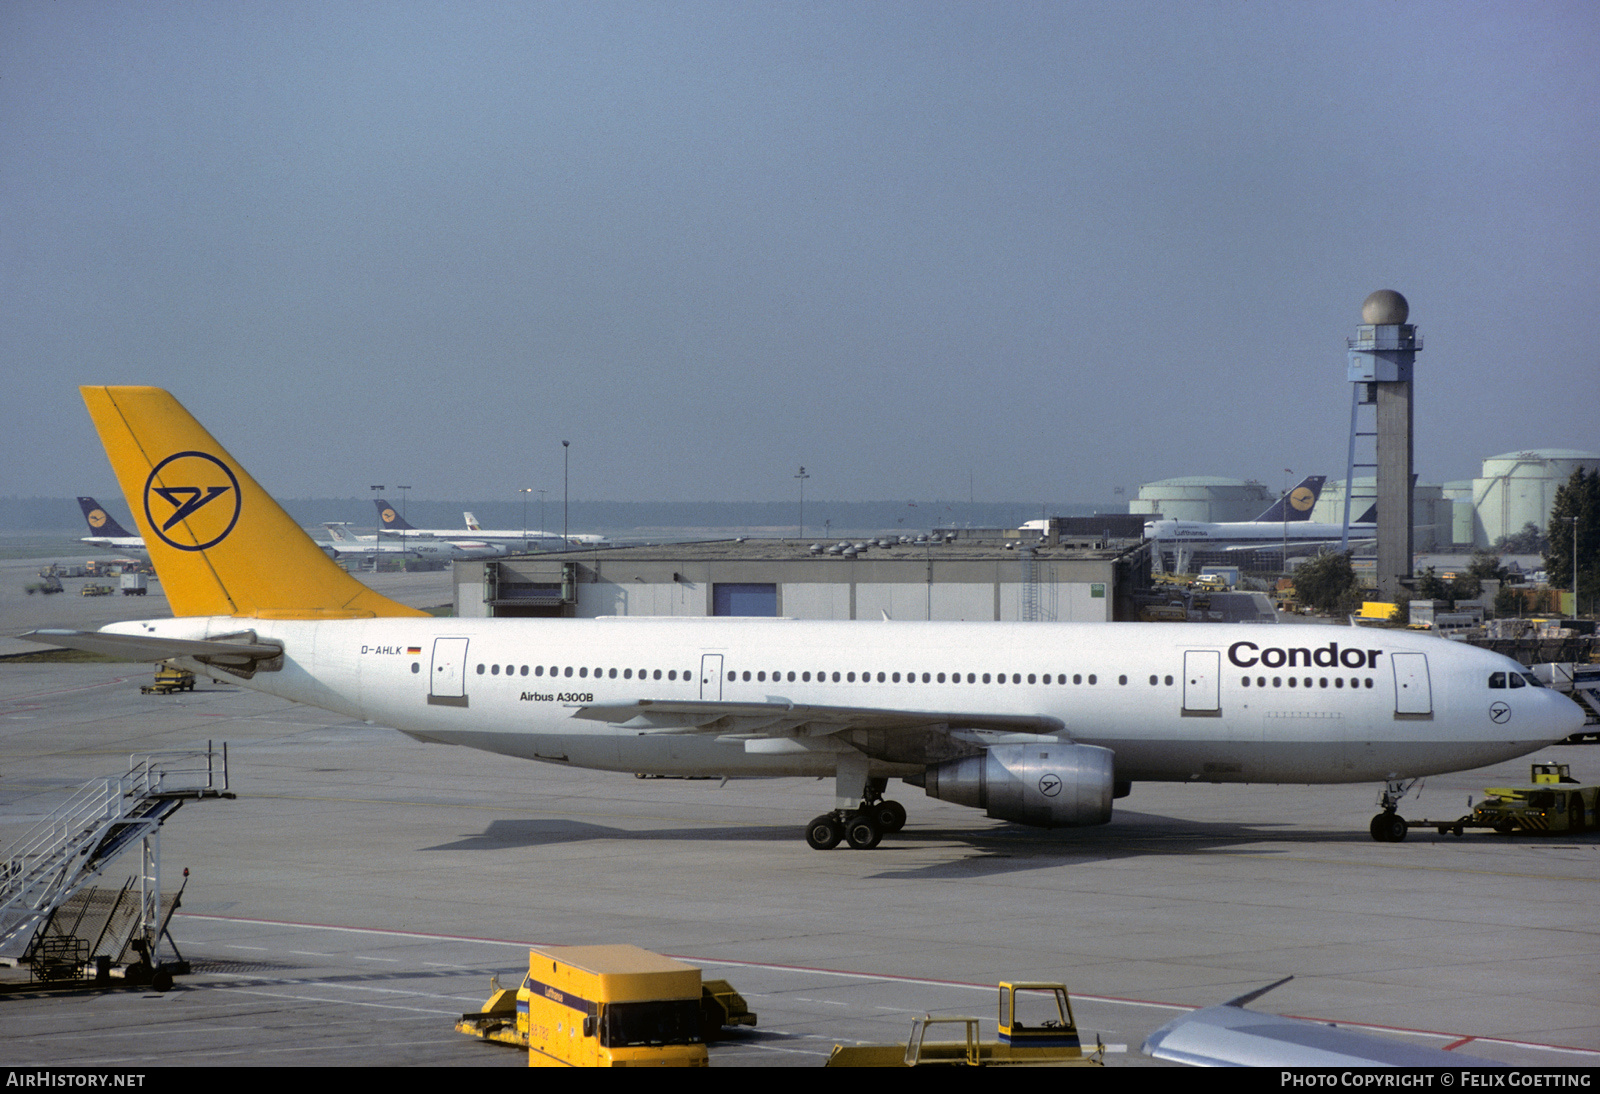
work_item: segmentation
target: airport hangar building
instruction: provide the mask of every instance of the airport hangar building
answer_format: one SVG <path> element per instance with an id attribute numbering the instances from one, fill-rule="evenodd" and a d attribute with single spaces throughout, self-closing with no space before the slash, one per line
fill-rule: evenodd
<path id="1" fill-rule="evenodd" d="M 814 552 L 804 541 L 755 539 L 578 550 L 454 563 L 454 599 L 458 617 L 765 616 L 820 620 L 895 620 L 1098 622 L 1138 619 L 1133 592 L 1149 585 L 1149 547 L 1138 540 L 1058 540 L 1022 548 L 1018 536 L 971 539 L 966 531 L 954 541 L 870 546 L 853 557 Z"/>

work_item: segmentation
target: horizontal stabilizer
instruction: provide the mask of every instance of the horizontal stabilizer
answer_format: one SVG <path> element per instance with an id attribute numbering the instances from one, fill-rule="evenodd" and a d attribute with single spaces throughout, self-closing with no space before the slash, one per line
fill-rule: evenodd
<path id="1" fill-rule="evenodd" d="M 177 657 L 191 657 L 226 662 L 246 663 L 282 656 L 281 646 L 246 641 L 196 640 L 58 629 L 42 629 L 28 632 L 18 637 L 34 642 L 85 651 L 128 661 L 155 662 Z"/>

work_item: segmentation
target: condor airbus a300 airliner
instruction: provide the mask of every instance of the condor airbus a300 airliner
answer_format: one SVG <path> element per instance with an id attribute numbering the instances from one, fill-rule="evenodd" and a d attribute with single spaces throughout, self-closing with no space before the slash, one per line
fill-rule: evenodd
<path id="1" fill-rule="evenodd" d="M 835 776 L 835 805 L 804 828 L 811 846 L 869 848 L 905 823 L 905 808 L 882 797 L 891 776 L 1001 819 L 1048 828 L 1102 824 L 1133 781 L 1386 782 L 1386 809 L 1372 820 L 1375 839 L 1402 839 L 1407 826 L 1393 809 L 1411 779 L 1513 758 L 1574 732 L 1583 720 L 1575 703 L 1533 682 L 1515 661 L 1472 647 L 1406 632 L 1315 626 L 795 621 L 778 619 L 438 619 L 380 596 L 337 567 L 173 397 L 154 388 L 86 387 L 82 392 L 177 618 L 114 624 L 95 632 L 33 632 L 32 639 L 139 660 L 169 659 L 209 676 L 403 731 L 416 738 L 559 764 L 661 775 Z"/>

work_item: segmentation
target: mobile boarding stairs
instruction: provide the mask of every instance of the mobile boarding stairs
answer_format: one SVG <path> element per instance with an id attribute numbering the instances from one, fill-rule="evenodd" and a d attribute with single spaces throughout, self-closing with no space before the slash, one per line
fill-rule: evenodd
<path id="1" fill-rule="evenodd" d="M 236 797 L 229 788 L 226 743 L 216 750 L 209 741 L 204 750 L 169 751 L 132 756 L 126 775 L 92 780 L 36 825 L 0 857 L 0 966 L 30 965 L 40 980 L 75 980 L 88 976 L 92 963 L 103 981 L 111 965 L 127 965 L 130 978 L 161 971 L 156 950 L 178 901 L 173 893 L 164 901 L 160 886 L 160 832 L 163 824 L 186 802 Z M 137 872 L 112 899 L 90 887 L 119 857 L 138 851 Z"/>

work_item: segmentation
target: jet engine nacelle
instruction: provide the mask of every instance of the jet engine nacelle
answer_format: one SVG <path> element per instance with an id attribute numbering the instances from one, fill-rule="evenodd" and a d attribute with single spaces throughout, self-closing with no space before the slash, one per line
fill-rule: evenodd
<path id="1" fill-rule="evenodd" d="M 1102 747 L 1051 741 L 1034 744 L 1001 745 L 989 748 L 983 755 L 965 757 L 929 767 L 924 774 L 924 792 L 938 799 L 985 810 L 989 817 L 1041 827 L 1068 827 L 1104 824 L 1110 820 L 1114 793 L 1113 751 Z"/>

